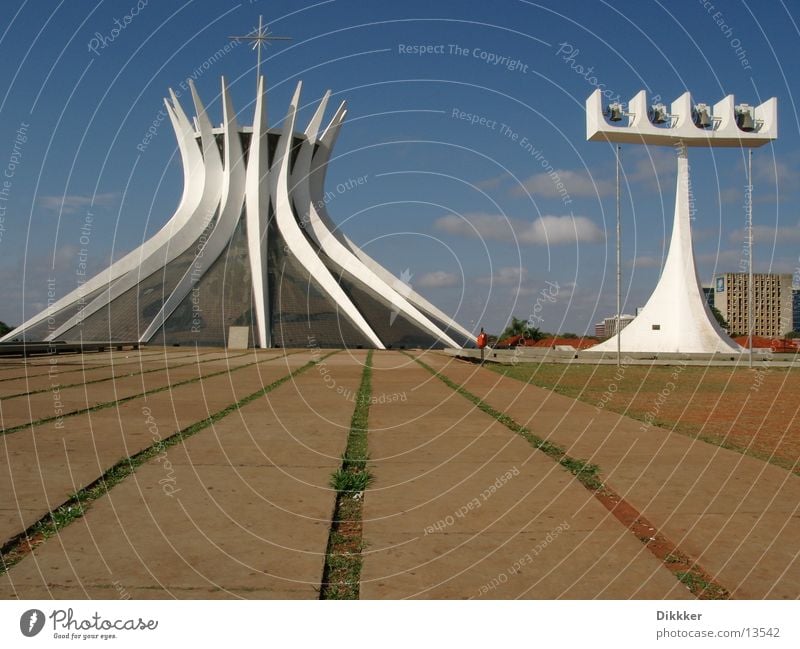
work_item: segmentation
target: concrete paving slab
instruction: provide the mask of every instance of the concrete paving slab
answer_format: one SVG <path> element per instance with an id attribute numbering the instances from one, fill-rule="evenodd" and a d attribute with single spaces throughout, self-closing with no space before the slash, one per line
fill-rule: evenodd
<path id="1" fill-rule="evenodd" d="M 170 385 L 195 379 L 255 362 L 251 355 L 236 358 L 213 360 L 200 364 L 195 364 L 130 376 L 125 376 L 87 386 L 83 384 L 69 388 L 62 388 L 56 382 L 47 391 L 7 400 L 0 402 L 2 410 L 2 423 L 4 428 L 11 428 L 44 418 L 94 407 L 99 404 L 126 398 L 147 391 L 162 389 Z"/>
<path id="2" fill-rule="evenodd" d="M 400 366 L 396 353 L 385 353 L 374 356 L 373 394 L 405 392 L 414 414 L 403 419 L 395 404 L 370 406 L 369 450 L 375 482 L 365 494 L 363 536 L 367 547 L 362 572 L 361 598 L 394 597 L 534 597 L 541 598 L 580 597 L 584 598 L 683 597 L 690 595 L 674 576 L 571 475 L 541 452 L 535 452 L 527 442 L 456 394 L 439 380 L 415 391 L 412 386 L 424 384 L 427 371 L 418 366 Z M 519 558 L 545 542 L 556 561 L 534 561 L 520 574 L 508 572 Z M 459 444 L 466 444 L 471 435 L 485 455 L 481 458 L 474 452 L 458 458 Z M 482 593 L 481 589 L 495 577 L 504 583 Z M 441 422 L 447 421 L 456 434 L 442 434 Z M 372 424 L 396 423 L 373 434 Z M 423 414 L 425 409 L 436 413 L 430 424 Z"/>
<path id="3" fill-rule="evenodd" d="M 297 354 L 285 358 L 266 357 L 262 364 L 179 387 L 142 399 L 128 401 L 113 408 L 62 419 L 63 428 L 58 428 L 56 422 L 0 436 L 0 494 L 4 494 L 0 507 L 11 509 L 17 506 L 25 509 L 24 527 L 15 522 L 0 519 L 0 539 L 5 540 L 21 532 L 74 492 L 92 482 L 117 462 L 190 425 L 203 419 L 274 381 L 307 362 L 309 355 Z"/>
<path id="4" fill-rule="evenodd" d="M 711 513 L 688 515 L 676 514 L 672 516 L 671 527 L 685 538 L 683 545 L 710 570 L 728 577 L 733 597 L 744 599 L 772 598 L 777 599 L 796 599 L 785 579 L 775 580 L 775 574 L 785 574 L 787 579 L 795 579 L 800 569 L 800 554 L 797 547 L 800 530 L 800 515 L 795 514 L 788 518 L 784 513 L 758 512 L 740 512 L 732 517 L 729 512 Z"/>
<path id="5" fill-rule="evenodd" d="M 1 394 L 16 392 L 28 382 L 33 386 L 35 381 L 53 379 L 64 384 L 108 376 L 114 372 L 131 373 L 150 368 L 160 368 L 192 362 L 197 359 L 202 360 L 210 355 L 219 354 L 218 351 L 202 351 L 178 354 L 139 356 L 106 358 L 99 362 L 82 361 L 78 360 L 66 364 L 60 357 L 52 357 L 48 363 L 40 366 L 27 367 L 15 378 L 9 374 L 3 375 L 0 384 Z"/>
<path id="6" fill-rule="evenodd" d="M 556 526 L 550 530 L 524 533 L 514 536 L 484 534 L 472 536 L 454 535 L 429 536 L 422 539 L 399 535 L 386 538 L 386 547 L 380 550 L 381 559 L 377 559 L 368 546 L 361 588 L 362 598 L 377 599 L 416 598 L 430 599 L 694 599 L 690 592 L 663 568 L 654 569 L 652 555 L 623 528 L 574 532 L 570 530 L 558 532 Z M 390 571 L 377 575 L 372 568 L 378 560 Z"/>
<path id="7" fill-rule="evenodd" d="M 93 504 L 85 516 L 62 530 L 57 539 L 50 539 L 0 578 L 0 598 L 46 596 L 54 598 L 115 596 L 120 583 L 131 597 L 227 598 L 317 598 L 336 493 L 327 486 L 332 472 L 340 465 L 354 405 L 333 390 L 314 367 L 269 393 L 270 399 L 257 399 L 168 451 L 164 458 L 152 460 Z M 361 379 L 361 365 L 353 363 L 327 362 L 328 374 L 344 389 L 356 391 Z M 313 394 L 314 411 L 300 406 Z M 268 458 L 273 452 L 282 458 L 278 466 Z M 329 440 L 320 442 L 321 431 Z"/>
<path id="8" fill-rule="evenodd" d="M 46 372 L 11 380 L 7 379 L 0 380 L 0 399 L 4 400 L 15 395 L 40 390 L 50 390 L 55 385 L 65 386 L 73 384 L 81 384 L 91 381 L 99 381 L 138 375 L 146 371 L 154 371 L 181 366 L 192 366 L 198 362 L 202 363 L 219 358 L 225 358 L 226 354 L 219 352 L 206 352 L 195 354 L 175 355 L 133 360 L 116 361 L 112 364 L 88 365 L 82 368 L 72 366 L 68 369 L 53 366 Z M 256 360 L 252 354 L 247 354 L 251 359 Z"/>
<path id="9" fill-rule="evenodd" d="M 594 497 L 585 489 L 575 490 L 573 478 L 540 453 L 534 462 L 518 465 L 509 462 L 467 463 L 452 463 L 442 467 L 433 467 L 429 464 L 387 464 L 376 471 L 379 476 L 369 492 L 370 531 L 390 534 L 397 529 L 423 536 L 445 532 L 459 533 L 498 532 L 514 533 L 544 525 L 549 529 L 568 518 L 572 530 L 592 531 L 608 515 L 606 509 L 594 507 Z M 449 478 L 444 485 L 442 479 L 444 471 Z M 427 494 L 427 499 L 421 499 L 420 494 Z"/>
<path id="10" fill-rule="evenodd" d="M 599 411 L 593 406 L 513 379 L 506 378 L 476 365 L 454 361 L 438 354 L 425 354 L 423 360 L 494 407 L 505 412 L 538 435 L 569 449 L 569 453 L 601 465 L 604 480 L 681 548 L 693 555 L 720 583 L 738 596 L 754 598 L 800 598 L 800 561 L 789 561 L 787 556 L 800 556 L 800 527 L 797 515 L 800 511 L 800 478 L 776 466 L 654 426 L 642 429 L 643 423 L 614 413 Z M 786 547 L 778 549 L 766 541 L 786 529 L 794 540 Z M 732 536 L 762 539 L 732 548 L 726 540 Z M 717 534 L 722 520 L 727 534 Z M 686 520 L 695 520 L 695 525 L 687 526 Z M 753 514 L 766 514 L 754 521 Z M 759 578 L 753 576 L 757 565 Z"/>

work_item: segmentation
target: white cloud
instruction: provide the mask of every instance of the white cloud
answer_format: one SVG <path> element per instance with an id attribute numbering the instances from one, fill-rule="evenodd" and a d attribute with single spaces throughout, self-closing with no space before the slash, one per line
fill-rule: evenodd
<path id="1" fill-rule="evenodd" d="M 502 182 L 508 178 L 510 178 L 509 174 L 504 173 L 499 175 L 479 181 L 473 184 L 477 187 L 486 190 L 493 189 L 499 186 Z"/>
<path id="2" fill-rule="evenodd" d="M 674 150 L 668 150 L 657 147 L 649 147 L 642 150 L 640 155 L 635 159 L 633 175 L 636 180 L 655 175 L 669 175 L 674 176 L 677 172 L 677 159 Z"/>
<path id="3" fill-rule="evenodd" d="M 775 241 L 779 244 L 800 242 L 800 222 L 793 226 L 779 226 L 753 225 L 753 240 L 757 243 L 772 243 Z M 741 243 L 746 241 L 746 233 L 745 229 L 737 229 L 729 235 L 729 240 L 733 243 Z"/>
<path id="4" fill-rule="evenodd" d="M 767 259 L 762 260 L 754 259 L 754 268 L 756 272 L 787 273 L 793 275 L 793 282 L 796 277 L 795 272 L 796 274 L 798 266 L 796 257 L 781 257 L 773 260 Z"/>
<path id="5" fill-rule="evenodd" d="M 726 204 L 744 204 L 745 197 L 744 190 L 740 187 L 728 187 L 726 188 L 721 188 L 719 192 L 719 202 Z"/>
<path id="6" fill-rule="evenodd" d="M 495 269 L 491 276 L 478 278 L 477 282 L 483 284 L 506 285 L 518 285 L 526 280 L 528 276 L 527 268 L 517 267 L 502 267 Z"/>
<path id="7" fill-rule="evenodd" d="M 461 236 L 499 240 L 513 240 L 513 227 L 510 220 L 506 216 L 482 213 L 468 213 L 461 215 L 449 214 L 439 218 L 434 223 L 435 227 L 444 232 Z"/>
<path id="8" fill-rule="evenodd" d="M 536 174 L 523 181 L 521 186 L 515 187 L 512 193 L 517 196 L 526 195 L 526 190 L 535 197 L 554 198 L 563 198 L 563 191 L 558 190 L 558 182 L 563 183 L 564 191 L 572 197 L 586 197 L 609 196 L 615 193 L 616 184 L 613 178 L 614 162 L 613 158 L 609 158 L 608 166 L 604 173 L 581 170 L 556 169 L 551 173 Z M 622 179 L 623 191 L 626 184 L 634 185 L 643 183 L 652 188 L 660 188 L 664 190 L 674 187 L 677 164 L 674 152 L 663 150 L 657 147 L 646 147 L 641 152 L 637 151 L 629 159 L 622 158 Z M 558 179 L 554 178 L 552 174 L 558 174 Z"/>
<path id="9" fill-rule="evenodd" d="M 42 196 L 38 199 L 38 204 L 43 208 L 47 210 L 69 214 L 75 213 L 91 206 L 107 207 L 113 205 L 116 201 L 118 197 L 118 193 L 103 193 L 105 194 L 87 195 Z"/>
<path id="10" fill-rule="evenodd" d="M 738 213 L 743 215 L 745 210 L 745 185 L 742 186 L 722 188 L 719 193 L 719 199 L 722 204 L 732 204 L 738 207 Z M 774 204 L 778 197 L 775 186 L 767 186 L 765 189 L 754 180 L 753 204 L 760 204 L 769 203 Z M 780 190 L 786 189 L 788 185 L 783 185 Z"/>
<path id="11" fill-rule="evenodd" d="M 698 254 L 695 259 L 701 267 L 700 276 L 705 280 L 705 270 L 709 273 L 740 272 L 746 272 L 747 266 L 747 256 L 745 250 L 723 250 L 718 254 L 714 252 Z M 754 257 L 754 272 L 761 273 L 793 273 L 798 265 L 795 257 L 780 257 L 772 258 L 768 256 L 762 257 L 756 253 Z"/>
<path id="12" fill-rule="evenodd" d="M 740 272 L 739 265 L 742 259 L 746 259 L 741 250 L 734 250 L 729 249 L 725 250 L 696 254 L 696 261 L 701 264 L 714 264 L 719 272 Z"/>
<path id="13" fill-rule="evenodd" d="M 623 186 L 627 183 L 633 184 L 644 183 L 654 189 L 659 189 L 663 191 L 674 191 L 675 178 L 677 171 L 677 163 L 674 151 L 663 150 L 656 147 L 645 147 L 641 153 L 635 153 L 631 160 L 626 163 L 626 158 L 622 159 Z"/>
<path id="14" fill-rule="evenodd" d="M 754 175 L 754 183 L 753 200 L 754 204 L 767 203 L 774 203 L 783 195 L 791 194 L 797 192 L 800 173 L 793 166 L 782 160 L 774 158 L 755 162 L 753 167 Z M 732 187 L 722 189 L 720 193 L 720 202 L 739 205 L 744 210 L 746 185 L 746 174 L 744 161 L 740 160 L 736 168 L 736 173 L 735 177 L 739 178 L 739 183 Z"/>
<path id="15" fill-rule="evenodd" d="M 419 276 L 416 282 L 417 286 L 425 288 L 436 288 L 457 286 L 460 280 L 460 276 L 456 274 L 443 271 L 436 271 L 425 273 Z"/>
<path id="16" fill-rule="evenodd" d="M 640 255 L 627 264 L 635 268 L 660 268 L 662 262 L 661 258 L 647 255 Z"/>
<path id="17" fill-rule="evenodd" d="M 536 220 L 523 234 L 521 238 L 525 243 L 546 244 L 552 245 L 565 244 L 576 242 L 598 242 L 604 240 L 603 233 L 595 223 L 586 217 L 580 216 L 568 216 L 543 216 Z"/>
<path id="18" fill-rule="evenodd" d="M 548 245 L 571 244 L 577 242 L 596 242 L 603 241 L 604 237 L 602 230 L 592 221 L 586 217 L 569 215 L 561 216 L 545 215 L 529 223 L 520 219 L 509 219 L 503 215 L 482 213 L 472 213 L 459 216 L 451 214 L 438 218 L 434 224 L 437 229 L 451 234 L 500 241 L 516 241 L 524 245 Z"/>
<path id="19" fill-rule="evenodd" d="M 796 189 L 798 179 L 800 179 L 798 172 L 785 162 L 777 159 L 773 159 L 759 164 L 754 164 L 754 174 L 756 182 L 765 184 L 773 187 L 777 186 L 783 190 L 792 190 Z M 754 181 L 755 189 L 758 188 Z"/>
<path id="20" fill-rule="evenodd" d="M 515 187 L 512 193 L 519 196 L 529 193 L 535 197 L 554 198 L 562 198 L 565 192 L 570 196 L 599 196 L 611 194 L 614 190 L 614 183 L 610 180 L 596 177 L 585 171 L 558 169 L 551 172 L 547 172 L 533 175 L 522 182 L 520 186 Z M 559 183 L 563 183 L 563 189 L 559 190 Z"/>

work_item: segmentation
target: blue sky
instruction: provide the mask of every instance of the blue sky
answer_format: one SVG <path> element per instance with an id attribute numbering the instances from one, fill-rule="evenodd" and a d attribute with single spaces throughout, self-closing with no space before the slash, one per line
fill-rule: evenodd
<path id="1" fill-rule="evenodd" d="M 729 93 L 752 105 L 776 95 L 779 103 L 780 139 L 755 151 L 755 269 L 800 274 L 800 121 L 791 90 L 799 85 L 800 10 L 782 2 L 705 1 L 613 3 L 504 0 L 388 3 L 339 0 L 324 2 L 185 0 L 76 2 L 6 0 L 0 34 L 0 264 L 0 319 L 14 325 L 46 305 L 49 285 L 60 295 L 74 287 L 80 263 L 97 271 L 153 233 L 170 217 L 181 195 L 182 176 L 171 126 L 158 118 L 166 92 L 193 77 L 216 122 L 220 121 L 219 75 L 228 78 L 241 123 L 250 124 L 255 82 L 255 54 L 242 45 L 211 61 L 232 35 L 250 32 L 262 12 L 274 33 L 294 38 L 265 51 L 270 123 L 281 121 L 297 80 L 303 79 L 302 125 L 310 118 L 317 100 L 330 87 L 336 100 L 348 99 L 349 111 L 328 175 L 329 211 L 346 233 L 398 276 L 408 268 L 413 286 L 469 328 L 501 329 L 512 315 L 526 319 L 535 313 L 542 330 L 583 332 L 614 311 L 614 160 L 611 146 L 585 141 L 584 101 L 597 85 L 625 101 L 643 88 L 669 102 L 687 90 L 711 105 Z M 670 148 L 627 146 L 623 150 L 624 173 L 623 242 L 625 312 L 643 305 L 657 280 L 671 226 L 676 162 Z M 690 151 L 697 214 L 692 226 L 701 279 L 709 283 L 715 272 L 738 271 L 744 242 L 745 157 L 741 150 Z M 557 169 L 566 191 L 560 194 L 542 166 Z"/>

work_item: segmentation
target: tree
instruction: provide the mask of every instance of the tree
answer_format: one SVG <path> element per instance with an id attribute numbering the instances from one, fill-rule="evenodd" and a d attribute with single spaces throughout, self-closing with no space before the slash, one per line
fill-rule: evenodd
<path id="1" fill-rule="evenodd" d="M 529 326 L 527 321 L 512 317 L 510 322 L 498 339 L 503 340 L 515 336 L 522 335 L 526 338 L 536 341 L 542 339 L 543 335 L 538 328 Z"/>
<path id="2" fill-rule="evenodd" d="M 719 310 L 714 306 L 710 306 L 711 311 L 720 326 L 727 331 L 728 329 L 728 324 L 724 318 Z"/>
<path id="3" fill-rule="evenodd" d="M 12 330 L 12 327 L 10 327 L 4 323 L 5 322 L 0 321 L 0 336 L 3 336 Z"/>
<path id="4" fill-rule="evenodd" d="M 793 331 L 786 334 L 785 338 L 789 339 L 793 339 L 800 338 L 800 331 Z"/>

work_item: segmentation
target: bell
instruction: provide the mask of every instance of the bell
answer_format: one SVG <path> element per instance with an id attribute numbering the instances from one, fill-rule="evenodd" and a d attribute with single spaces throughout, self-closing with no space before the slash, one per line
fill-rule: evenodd
<path id="1" fill-rule="evenodd" d="M 749 132 L 755 130 L 755 123 L 753 117 L 753 110 L 751 106 L 747 104 L 740 104 L 735 107 L 736 121 L 739 128 L 744 131 Z"/>
<path id="2" fill-rule="evenodd" d="M 669 117 L 666 106 L 660 103 L 651 105 L 648 111 L 648 117 L 653 124 L 663 124 L 668 121 Z"/>
<path id="3" fill-rule="evenodd" d="M 709 107 L 707 104 L 701 103 L 692 108 L 692 118 L 695 125 L 700 128 L 708 128 L 712 126 L 713 122 Z"/>
<path id="4" fill-rule="evenodd" d="M 622 120 L 624 115 L 624 110 L 622 104 L 618 102 L 610 103 L 606 108 L 605 113 L 609 120 L 613 122 L 617 122 Z"/>

